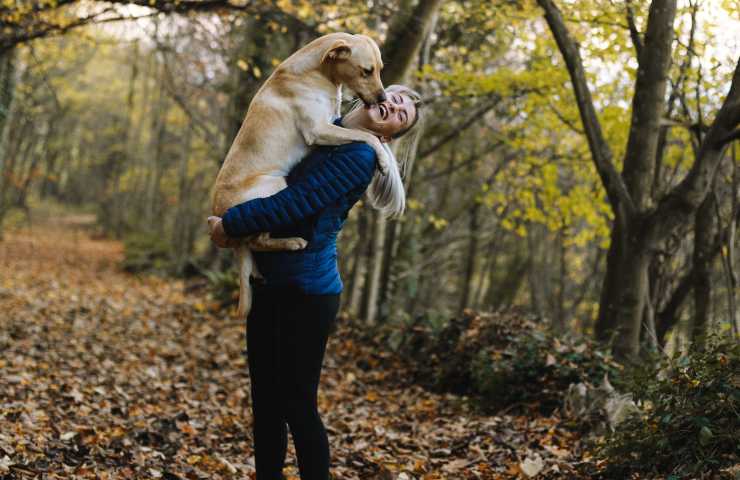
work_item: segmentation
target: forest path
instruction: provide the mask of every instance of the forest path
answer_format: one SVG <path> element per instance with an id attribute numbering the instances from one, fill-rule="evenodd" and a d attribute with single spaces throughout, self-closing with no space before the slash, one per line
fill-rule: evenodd
<path id="1" fill-rule="evenodd" d="M 123 248 L 119 242 L 91 238 L 84 227 L 91 219 L 77 216 L 4 234 L 0 250 L 0 479 L 22 478 L 107 479 L 254 479 L 249 391 L 244 323 L 226 312 L 213 309 L 205 290 L 190 291 L 182 281 L 120 271 Z M 578 439 L 558 427 L 556 419 L 544 417 L 482 416 L 474 413 L 456 396 L 432 394 L 404 381 L 403 369 L 387 354 L 352 341 L 345 324 L 330 338 L 320 390 L 320 410 L 331 439 L 333 476 L 338 479 L 475 479 L 528 478 L 522 471 L 542 471 L 536 478 L 575 478 L 570 465 Z M 291 480 L 299 479 L 291 440 L 285 473 Z"/>

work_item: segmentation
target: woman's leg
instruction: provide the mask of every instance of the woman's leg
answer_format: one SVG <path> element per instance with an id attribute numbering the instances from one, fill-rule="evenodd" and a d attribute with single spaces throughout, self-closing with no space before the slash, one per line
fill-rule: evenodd
<path id="1" fill-rule="evenodd" d="M 286 417 L 295 445 L 301 480 L 328 480 L 330 457 L 328 438 L 317 408 L 317 395 L 322 365 L 329 332 L 335 322 L 339 306 L 340 295 L 309 295 L 298 293 L 282 302 L 281 327 L 281 371 L 284 375 L 284 396 Z"/>
<path id="2" fill-rule="evenodd" d="M 287 435 L 286 420 L 283 409 L 280 379 L 281 360 L 280 355 L 282 347 L 278 305 L 284 300 L 269 289 L 253 286 L 253 306 L 247 318 L 247 353 L 250 377 L 253 420 L 253 431 L 257 480 L 280 480 L 287 450 Z"/>

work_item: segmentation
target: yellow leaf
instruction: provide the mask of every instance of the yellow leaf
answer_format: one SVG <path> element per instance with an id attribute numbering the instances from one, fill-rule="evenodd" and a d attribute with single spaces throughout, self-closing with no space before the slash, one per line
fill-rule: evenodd
<path id="1" fill-rule="evenodd" d="M 434 226 L 435 230 L 441 230 L 445 228 L 448 224 L 448 221 L 442 218 L 440 218 L 434 215 L 429 215 L 429 222 Z"/>

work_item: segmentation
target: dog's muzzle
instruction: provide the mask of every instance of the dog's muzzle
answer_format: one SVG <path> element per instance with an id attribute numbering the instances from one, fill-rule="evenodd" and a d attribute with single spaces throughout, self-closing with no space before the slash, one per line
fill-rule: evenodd
<path id="1" fill-rule="evenodd" d="M 360 96 L 361 99 L 367 108 L 368 107 L 386 101 L 387 98 L 385 92 L 381 90 L 380 92 L 376 93 L 373 97 L 367 98 L 361 95 Z"/>

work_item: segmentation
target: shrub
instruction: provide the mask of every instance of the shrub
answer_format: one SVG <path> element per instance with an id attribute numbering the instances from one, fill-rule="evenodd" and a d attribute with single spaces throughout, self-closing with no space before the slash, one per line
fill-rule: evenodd
<path id="1" fill-rule="evenodd" d="M 570 385 L 580 383 L 595 384 L 608 375 L 611 379 L 618 376 L 620 368 L 605 351 L 599 350 L 593 342 L 583 337 L 558 336 L 536 326 L 525 324 L 526 328 L 503 336 L 501 343 L 489 345 L 478 352 L 471 366 L 476 391 L 483 406 L 493 410 L 530 403 L 536 403 L 542 413 L 549 414 L 563 406 L 563 401 Z"/>
<path id="2" fill-rule="evenodd" d="M 596 348 L 594 343 L 584 338 L 555 335 L 517 310 L 493 314 L 478 314 L 471 312 L 452 320 L 435 334 L 433 329 L 417 324 L 408 327 L 400 347 L 404 357 L 413 358 L 416 380 L 433 389 L 474 396 L 483 410 L 492 411 L 528 404 L 536 404 L 544 414 L 560 407 L 570 384 L 579 382 L 596 383 L 601 381 L 606 373 L 613 379 L 621 369 L 608 354 Z"/>
<path id="3" fill-rule="evenodd" d="M 238 303 L 239 287 L 239 276 L 237 271 L 233 269 L 228 269 L 223 271 L 215 270 L 207 270 L 204 272 L 209 284 L 209 290 L 215 299 L 220 303 L 222 307 Z"/>
<path id="4" fill-rule="evenodd" d="M 156 272 L 163 273 L 168 271 L 171 259 L 170 254 L 171 248 L 169 244 L 162 236 L 155 233 L 136 233 L 128 235 L 124 239 L 124 253 L 123 270 L 134 273 L 145 272 Z"/>
<path id="5" fill-rule="evenodd" d="M 740 463 L 740 343 L 719 342 L 715 339 L 705 351 L 694 351 L 687 355 L 665 361 L 654 368 L 644 368 L 631 374 L 630 388 L 643 411 L 642 415 L 634 417 L 617 427 L 597 451 L 597 456 L 605 461 L 606 468 L 601 474 L 603 478 L 627 478 L 631 474 L 637 473 L 653 477 L 657 474 L 671 479 L 690 478 L 703 478 Z"/>

